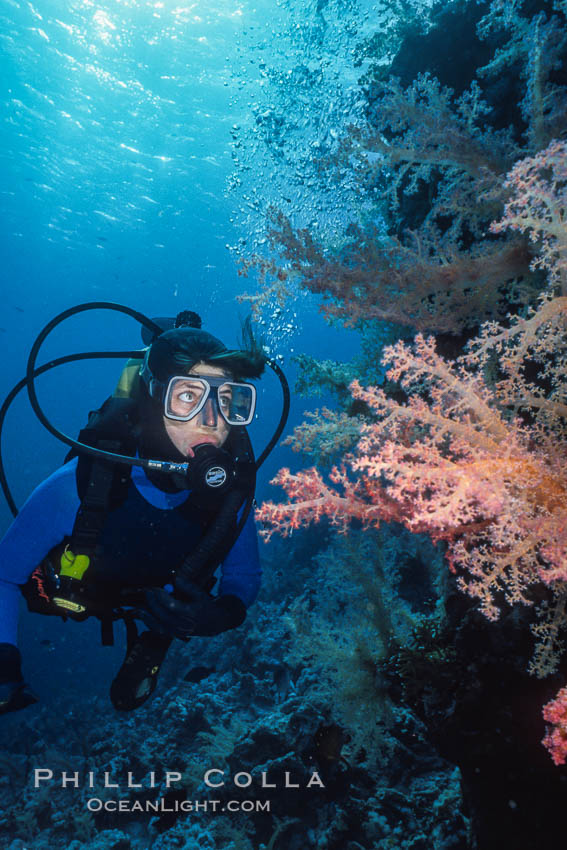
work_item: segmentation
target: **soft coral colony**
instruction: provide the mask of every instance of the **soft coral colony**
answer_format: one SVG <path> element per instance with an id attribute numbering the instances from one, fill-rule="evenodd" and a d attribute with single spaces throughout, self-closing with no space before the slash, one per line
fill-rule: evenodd
<path id="1" fill-rule="evenodd" d="M 477 72 L 490 89 L 491 81 L 521 72 L 521 96 L 514 114 L 509 114 L 497 84 L 490 104 L 484 99 L 477 79 L 459 96 L 428 73 L 421 73 L 405 88 L 398 77 L 372 79 L 367 86 L 367 122 L 349 128 L 336 149 L 322 161 L 360 186 L 360 208 L 342 234 L 317 235 L 308 228 L 294 228 L 287 214 L 274 207 L 269 212 L 268 240 L 279 261 L 254 258 L 242 267 L 257 266 L 264 286 L 263 293 L 248 298 L 259 308 L 275 295 L 281 300 L 292 291 L 291 283 L 299 279 L 301 286 L 324 297 L 324 311 L 352 326 L 368 320 L 395 322 L 423 332 L 457 334 L 488 319 L 505 320 L 511 305 L 535 303 L 541 278 L 529 272 L 532 247 L 520 232 L 486 231 L 490 221 L 499 216 L 506 198 L 505 176 L 520 157 L 536 154 L 562 133 L 567 123 L 567 100 L 564 87 L 554 81 L 567 47 L 564 4 L 555 4 L 562 15 L 526 17 L 521 14 L 522 1 L 495 0 L 478 26 L 482 39 L 503 41 L 491 61 Z M 388 207 L 388 227 L 376 222 L 372 199 L 382 196 Z M 514 100 L 514 88 L 503 95 L 505 100 Z M 512 127 L 499 126 L 512 118 Z"/>
<path id="2" fill-rule="evenodd" d="M 536 302 L 512 318 L 488 320 L 458 359 L 450 363 L 437 352 L 434 337 L 417 336 L 412 346 L 399 341 L 382 352 L 388 380 L 402 389 L 395 394 L 376 386 L 364 388 L 356 380 L 350 385 L 353 398 L 366 405 L 367 412 L 356 447 L 325 477 L 315 468 L 294 474 L 282 469 L 274 481 L 285 489 L 289 502 L 281 504 L 265 503 L 258 512 L 268 539 L 274 531 L 286 535 L 298 527 L 326 517 L 343 532 L 353 518 L 370 527 L 395 519 L 414 532 L 427 532 L 436 541 L 445 541 L 448 563 L 463 590 L 477 600 L 488 619 L 497 619 L 503 602 L 533 605 L 544 595 L 539 621 L 532 627 L 537 643 L 530 671 L 542 677 L 557 669 L 567 617 L 567 444 L 565 440 L 567 361 L 567 143 L 553 140 L 547 148 L 517 161 L 499 188 L 504 214 L 491 228 L 492 234 L 518 239 L 530 250 L 532 272 L 546 272 L 547 284 Z M 567 686 L 543 710 L 550 728 L 543 742 L 557 765 L 567 761 Z M 349 289 L 344 273 L 340 288 L 333 292 L 340 315 L 359 319 L 360 286 Z M 529 94 L 539 110 L 528 136 L 542 135 L 547 112 L 542 101 L 544 91 L 533 83 Z M 329 426 L 321 420 L 296 431 L 296 442 L 306 441 L 307 451 L 315 432 Z M 557 116 L 559 99 L 554 88 L 553 115 Z"/>

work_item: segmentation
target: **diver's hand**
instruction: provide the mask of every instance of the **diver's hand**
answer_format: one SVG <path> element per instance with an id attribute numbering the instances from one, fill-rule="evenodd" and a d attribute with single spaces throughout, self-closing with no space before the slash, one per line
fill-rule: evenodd
<path id="1" fill-rule="evenodd" d="M 163 589 L 153 589 L 145 593 L 146 610 L 140 611 L 140 617 L 152 630 L 164 635 L 180 639 L 186 639 L 192 636 L 213 636 L 238 626 L 245 620 L 246 608 L 241 599 L 233 595 L 227 595 L 214 598 L 196 586 L 184 581 L 183 586 L 184 600 L 176 598 Z"/>
<path id="2" fill-rule="evenodd" d="M 37 697 L 33 694 L 23 679 L 21 671 L 21 655 L 17 647 L 8 643 L 0 643 L 0 714 L 22 709 L 38 701 Z"/>

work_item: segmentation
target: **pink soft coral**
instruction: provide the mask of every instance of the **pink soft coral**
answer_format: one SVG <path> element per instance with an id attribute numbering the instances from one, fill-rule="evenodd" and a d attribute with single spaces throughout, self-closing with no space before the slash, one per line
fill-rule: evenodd
<path id="1" fill-rule="evenodd" d="M 540 582 L 550 587 L 556 602 L 550 618 L 532 629 L 544 642 L 530 669 L 542 676 L 551 671 L 560 643 L 553 638 L 565 621 L 565 595 L 567 584 L 567 444 L 565 440 L 567 363 L 567 296 L 565 290 L 567 235 L 566 215 L 567 145 L 556 142 L 544 152 L 516 166 L 507 182 L 514 193 L 497 228 L 509 227 L 527 233 L 540 246 L 539 264 L 549 272 L 551 286 L 536 310 L 504 327 L 487 323 L 467 354 L 451 365 L 436 353 L 434 340 L 418 336 L 413 347 L 400 342 L 383 352 L 389 380 L 400 383 L 408 401 L 397 400 L 376 387 L 364 389 L 355 381 L 351 387 L 354 398 L 367 404 L 372 415 L 356 448 L 332 474 L 329 486 L 315 469 L 293 476 L 286 471 L 278 478 L 292 502 L 282 505 L 264 504 L 258 515 L 271 529 L 285 533 L 326 515 L 343 532 L 352 517 L 369 526 L 394 518 L 408 527 L 446 542 L 449 564 L 458 575 L 461 588 L 480 601 L 481 610 L 491 619 L 497 618 L 502 595 L 509 603 L 532 604 L 531 586 Z M 545 716 L 563 731 L 550 732 L 546 740 L 555 758 L 565 758 L 567 699 L 562 692 Z"/>
<path id="2" fill-rule="evenodd" d="M 538 244 L 539 252 L 532 266 L 545 269 L 549 273 L 551 282 L 560 286 L 563 295 L 567 295 L 567 142 L 553 141 L 547 149 L 530 158 L 525 159 L 516 164 L 508 176 L 505 185 L 513 194 L 505 206 L 503 219 L 491 227 L 492 232 L 500 233 L 507 228 L 525 234 L 529 234 L 531 241 Z"/>
<path id="3" fill-rule="evenodd" d="M 329 476 L 333 486 L 328 486 L 316 468 L 292 474 L 288 468 L 281 469 L 272 482 L 284 489 L 290 501 L 282 504 L 264 502 L 255 517 L 266 526 L 260 533 L 267 541 L 275 531 L 284 536 L 292 534 L 294 530 L 327 517 L 340 533 L 346 531 L 352 519 L 357 519 L 366 524 L 373 521 L 377 525 L 384 520 L 402 519 L 402 513 L 383 491 L 377 490 L 368 499 L 369 489 L 366 482 L 361 479 L 352 481 L 343 465 L 342 469 L 334 466 Z"/>
<path id="4" fill-rule="evenodd" d="M 284 533 L 326 515 L 343 531 L 352 517 L 372 526 L 395 518 L 415 532 L 428 532 L 434 539 L 447 541 L 450 567 L 459 574 L 461 587 L 479 600 L 483 611 L 492 620 L 498 616 L 496 597 L 502 590 L 509 602 L 530 604 L 528 587 L 539 580 L 548 583 L 567 580 L 567 455 L 563 445 L 540 430 L 540 440 L 534 445 L 532 431 L 518 418 L 506 417 L 495 391 L 486 387 L 481 378 L 461 365 L 449 365 L 435 351 L 434 341 L 418 336 L 413 347 L 400 343 L 385 350 L 385 363 L 391 365 L 387 378 L 398 381 L 410 395 L 407 404 L 393 399 L 379 388 L 362 389 L 356 381 L 351 387 L 354 398 L 366 402 L 377 420 L 364 426 L 356 452 L 347 457 L 346 464 L 350 471 L 334 469 L 331 480 L 340 484 L 341 492 L 325 484 L 316 469 L 292 476 L 286 471 L 277 479 L 292 501 L 284 505 L 264 504 L 258 516 L 274 530 Z M 427 387 L 427 398 L 416 390 Z"/>
<path id="5" fill-rule="evenodd" d="M 544 706 L 543 715 L 545 720 L 553 726 L 548 730 L 543 740 L 544 746 L 548 749 L 555 764 L 560 765 L 565 764 L 567 757 L 567 687 L 563 687 L 558 693 L 555 699 L 551 701 Z"/>

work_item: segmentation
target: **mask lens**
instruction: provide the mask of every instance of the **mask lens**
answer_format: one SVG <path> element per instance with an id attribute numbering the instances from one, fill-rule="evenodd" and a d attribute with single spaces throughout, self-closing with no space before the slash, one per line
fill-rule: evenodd
<path id="1" fill-rule="evenodd" d="M 165 402 L 165 415 L 170 418 L 188 420 L 194 417 L 199 411 L 203 405 L 206 395 L 207 386 L 204 382 L 198 379 L 177 377 L 178 378 L 172 378 L 169 384 Z"/>
<path id="2" fill-rule="evenodd" d="M 255 391 L 254 386 L 229 382 L 227 382 L 218 387 L 218 404 L 222 415 L 227 422 L 232 425 L 239 425 L 248 424 L 251 420 L 253 416 L 255 404 Z"/>
<path id="3" fill-rule="evenodd" d="M 187 421 L 193 418 L 201 411 L 210 418 L 218 411 L 229 425 L 248 425 L 254 416 L 256 392 L 252 385 L 227 381 L 222 382 L 215 378 L 206 376 L 203 380 L 189 376 L 187 377 L 175 377 L 170 380 L 166 394 L 164 408 L 166 417 L 179 420 Z M 208 420 L 206 424 L 214 424 Z"/>

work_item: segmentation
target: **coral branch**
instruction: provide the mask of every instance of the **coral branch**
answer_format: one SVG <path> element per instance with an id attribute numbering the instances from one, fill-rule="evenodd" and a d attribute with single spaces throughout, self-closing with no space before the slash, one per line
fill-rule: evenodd
<path id="1" fill-rule="evenodd" d="M 563 295 L 567 295 L 567 142 L 553 141 L 547 149 L 534 156 L 520 161 L 510 173 L 504 185 L 514 193 L 505 206 L 503 219 L 491 226 L 492 233 L 500 233 L 507 228 L 528 235 L 531 241 L 538 244 L 539 252 L 531 268 L 543 268 L 549 273 L 551 284 L 560 284 Z"/>
<path id="2" fill-rule="evenodd" d="M 274 209 L 269 234 L 272 245 L 284 259 L 283 269 L 274 264 L 260 263 L 261 274 L 266 282 L 262 295 L 245 297 L 261 307 L 275 296 L 284 297 L 292 279 L 297 279 L 305 289 L 324 296 L 323 312 L 342 318 L 348 326 L 370 320 L 393 322 L 420 330 L 456 333 L 490 318 L 505 318 L 511 300 L 530 301 L 534 290 L 526 277 L 531 259 L 524 241 L 515 239 L 484 243 L 468 251 L 460 250 L 451 238 L 442 238 L 432 228 L 416 233 L 408 233 L 404 242 L 393 236 L 388 237 L 374 228 L 349 227 L 344 245 L 335 252 L 325 252 L 306 229 L 294 230 L 288 218 Z"/>
<path id="3" fill-rule="evenodd" d="M 383 492 L 372 492 L 372 499 L 368 498 L 367 488 L 364 482 L 354 482 L 349 479 L 345 468 L 333 467 L 330 476 L 331 482 L 343 492 L 326 485 L 316 467 L 293 475 L 288 468 L 281 469 L 271 483 L 282 487 L 291 501 L 283 504 L 266 502 L 256 511 L 256 519 L 265 525 L 260 533 L 264 540 L 268 541 L 274 532 L 288 537 L 294 530 L 327 517 L 340 533 L 348 529 L 351 519 L 357 519 L 365 524 L 379 525 L 381 521 L 399 519 L 401 515 L 395 504 Z"/>
<path id="4" fill-rule="evenodd" d="M 403 90 L 397 78 L 378 84 L 374 93 L 376 104 L 372 122 L 379 132 L 369 133 L 362 137 L 362 142 L 368 150 L 385 154 L 392 163 L 406 163 L 415 168 L 419 166 L 459 169 L 476 178 L 486 177 L 490 174 L 499 175 L 506 171 L 515 152 L 508 135 L 488 130 L 482 131 L 474 125 L 489 109 L 480 99 L 480 92 L 476 86 L 454 107 L 452 90 L 440 87 L 439 81 L 427 74 L 420 74 L 408 89 Z"/>

